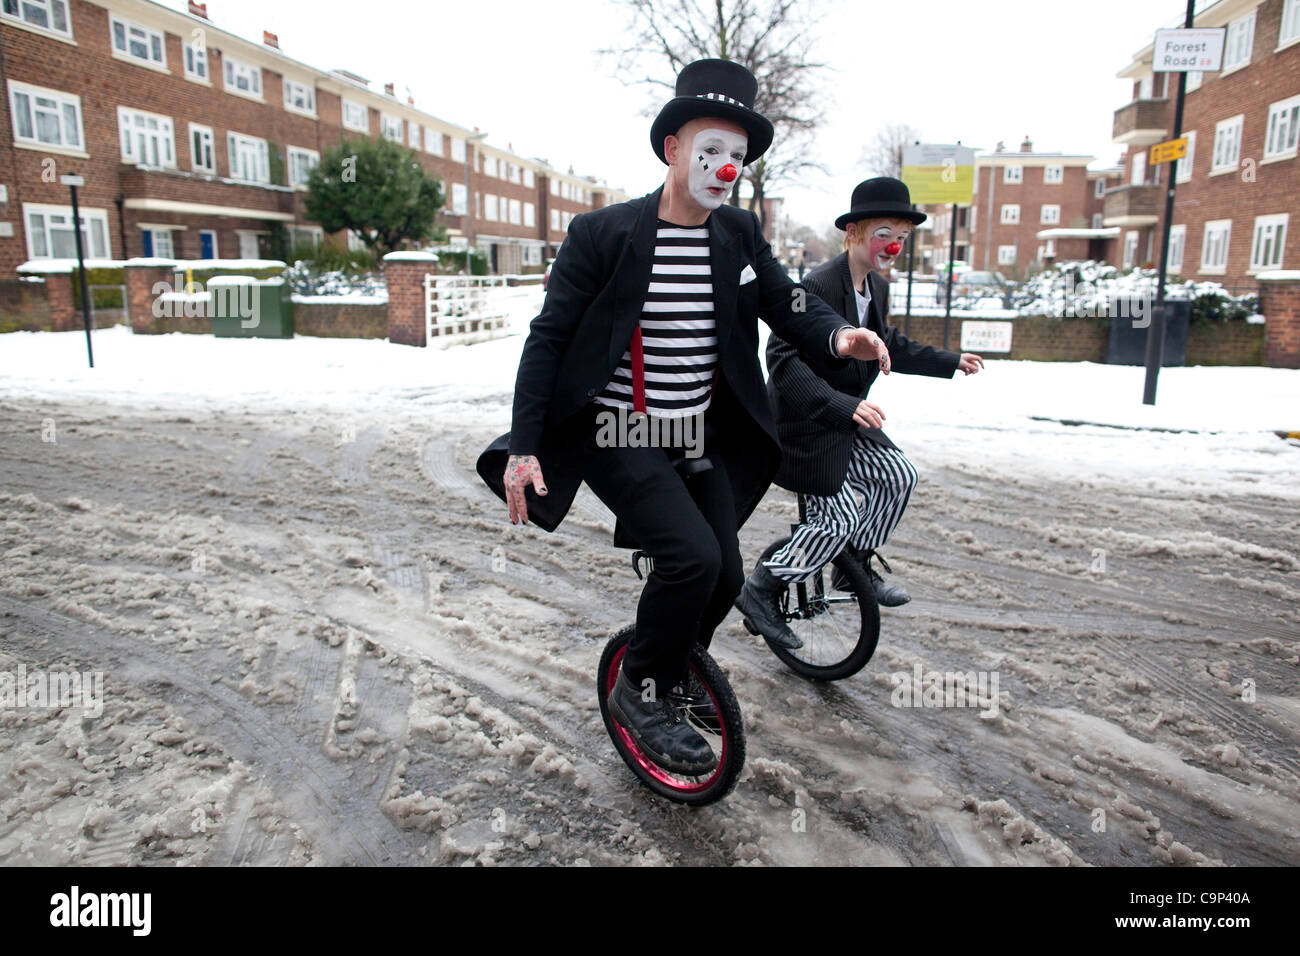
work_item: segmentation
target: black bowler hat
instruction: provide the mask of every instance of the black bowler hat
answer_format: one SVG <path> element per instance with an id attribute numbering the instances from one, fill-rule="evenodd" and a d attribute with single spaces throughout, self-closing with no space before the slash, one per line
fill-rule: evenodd
<path id="1" fill-rule="evenodd" d="M 852 193 L 851 210 L 835 219 L 837 229 L 844 230 L 849 222 L 872 218 L 897 218 L 909 220 L 917 226 L 928 218 L 926 214 L 913 209 L 908 188 L 902 181 L 891 177 L 877 177 L 862 182 L 856 186 Z"/>
<path id="2" fill-rule="evenodd" d="M 758 159 L 770 146 L 774 132 L 772 124 L 753 109 L 757 88 L 757 79 L 740 63 L 719 59 L 700 59 L 685 66 L 677 77 L 674 98 L 663 107 L 652 125 L 651 140 L 655 154 L 666 164 L 664 142 L 667 135 L 674 135 L 688 121 L 701 117 L 717 117 L 732 120 L 745 129 L 748 137 L 745 166 Z"/>

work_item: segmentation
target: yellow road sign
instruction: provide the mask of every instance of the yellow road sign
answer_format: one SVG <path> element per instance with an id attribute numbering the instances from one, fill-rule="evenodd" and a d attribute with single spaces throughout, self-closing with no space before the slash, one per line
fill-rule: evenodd
<path id="1" fill-rule="evenodd" d="M 901 178 L 908 187 L 912 202 L 917 204 L 944 203 L 971 203 L 973 194 L 975 158 L 973 149 L 959 145 L 933 144 L 917 144 L 905 148 Z"/>
<path id="2" fill-rule="evenodd" d="M 1151 165 L 1155 165 L 1178 160 L 1187 156 L 1188 138 L 1184 136 L 1177 139 L 1155 144 L 1150 149 L 1149 161 Z"/>

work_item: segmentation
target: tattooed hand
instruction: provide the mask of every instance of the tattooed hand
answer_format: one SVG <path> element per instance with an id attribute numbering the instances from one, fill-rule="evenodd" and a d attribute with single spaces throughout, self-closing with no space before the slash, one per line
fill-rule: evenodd
<path id="1" fill-rule="evenodd" d="M 546 495 L 547 491 L 537 457 L 531 455 L 517 456 L 513 455 L 509 457 L 504 476 L 504 483 L 511 521 L 516 524 L 522 522 L 527 525 L 526 489 L 531 484 L 538 495 Z"/>

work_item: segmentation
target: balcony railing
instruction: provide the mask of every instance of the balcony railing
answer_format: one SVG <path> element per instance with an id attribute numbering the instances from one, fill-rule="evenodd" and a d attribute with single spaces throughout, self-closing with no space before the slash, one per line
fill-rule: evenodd
<path id="1" fill-rule="evenodd" d="M 1115 111 L 1112 137 L 1115 142 L 1138 147 L 1149 145 L 1165 139 L 1171 126 L 1168 99 L 1141 99 L 1133 102 Z"/>
<path id="2" fill-rule="evenodd" d="M 1165 194 L 1164 188 L 1156 184 L 1146 184 L 1138 185 L 1128 184 L 1109 189 L 1104 197 L 1103 216 L 1104 226 L 1141 226 L 1154 224 L 1159 218 L 1160 204 Z"/>

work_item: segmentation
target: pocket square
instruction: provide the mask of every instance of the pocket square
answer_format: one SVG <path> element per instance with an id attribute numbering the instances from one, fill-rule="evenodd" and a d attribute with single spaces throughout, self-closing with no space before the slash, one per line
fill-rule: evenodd
<path id="1" fill-rule="evenodd" d="M 743 285 L 756 279 L 756 273 L 752 266 L 752 265 L 747 264 L 742 271 L 740 275 L 739 284 Z"/>

